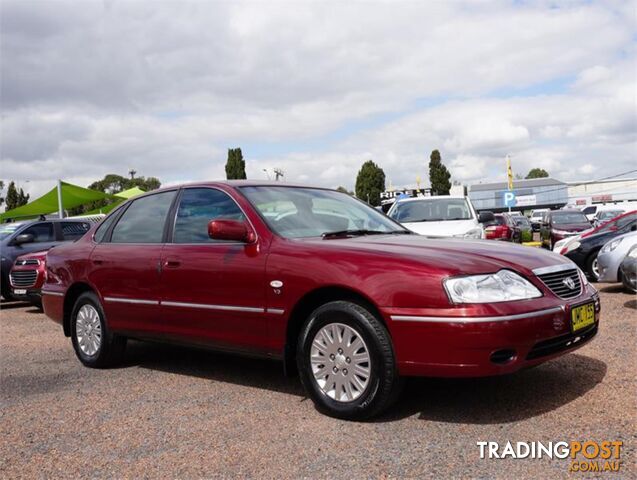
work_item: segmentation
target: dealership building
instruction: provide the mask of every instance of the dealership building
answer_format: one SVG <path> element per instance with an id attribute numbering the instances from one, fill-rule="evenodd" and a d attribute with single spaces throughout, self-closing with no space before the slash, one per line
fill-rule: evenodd
<path id="1" fill-rule="evenodd" d="M 560 208 L 568 203 L 569 196 L 567 183 L 551 178 L 539 178 L 524 180 L 513 180 L 513 192 L 516 198 L 516 202 L 512 209 L 521 210 L 547 208 Z M 506 182 L 484 183 L 470 185 L 468 189 L 468 195 L 475 208 L 480 211 L 485 210 L 496 212 L 506 211 L 508 208 L 505 203 L 505 194 L 509 192 L 507 181 Z"/>

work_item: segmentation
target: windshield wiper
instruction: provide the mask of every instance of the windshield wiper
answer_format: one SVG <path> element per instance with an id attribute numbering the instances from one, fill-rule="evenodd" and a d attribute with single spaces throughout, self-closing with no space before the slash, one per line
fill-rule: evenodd
<path id="1" fill-rule="evenodd" d="M 389 232 L 376 230 L 360 229 L 351 229 L 347 230 L 344 230 L 328 232 L 325 232 L 320 235 L 324 238 L 327 238 L 343 236 L 354 236 L 373 235 L 377 235 L 399 233 L 412 233 L 407 231 L 393 231 Z"/>

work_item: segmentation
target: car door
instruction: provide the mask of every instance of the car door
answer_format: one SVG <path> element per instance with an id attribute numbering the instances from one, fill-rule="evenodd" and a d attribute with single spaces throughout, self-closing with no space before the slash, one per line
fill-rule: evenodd
<path id="1" fill-rule="evenodd" d="M 176 196 L 177 190 L 170 190 L 144 196 L 134 200 L 121 212 L 116 220 L 106 219 L 106 233 L 98 229 L 93 239 L 100 239 L 91 253 L 90 262 L 89 280 L 97 289 L 102 299 L 105 312 L 111 328 L 120 331 L 148 333 L 152 334 L 161 333 L 163 327 L 159 314 L 160 286 L 160 262 L 168 215 Z"/>
<path id="2" fill-rule="evenodd" d="M 265 349 L 267 329 L 264 307 L 265 303 L 264 274 L 267 254 L 257 240 L 253 243 L 214 240 L 208 237 L 208 222 L 214 219 L 230 219 L 243 221 L 250 227 L 243 211 L 228 194 L 217 188 L 183 188 L 176 211 L 171 242 L 167 243 L 162 252 L 162 315 L 167 325 L 167 332 L 175 336 L 240 349 Z"/>

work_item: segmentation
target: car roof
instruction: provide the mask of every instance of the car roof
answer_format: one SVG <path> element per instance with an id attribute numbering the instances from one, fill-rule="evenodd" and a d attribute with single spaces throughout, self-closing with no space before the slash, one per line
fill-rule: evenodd
<path id="1" fill-rule="evenodd" d="M 440 195 L 436 196 L 431 196 L 411 197 L 397 200 L 397 202 L 404 202 L 423 201 L 427 200 L 448 199 L 466 199 L 466 197 L 459 195 Z"/>

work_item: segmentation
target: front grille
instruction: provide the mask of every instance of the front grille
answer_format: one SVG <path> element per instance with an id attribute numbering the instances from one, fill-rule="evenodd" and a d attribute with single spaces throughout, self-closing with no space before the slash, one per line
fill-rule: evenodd
<path id="1" fill-rule="evenodd" d="M 582 288 L 581 281 L 578 269 L 574 268 L 573 269 L 565 270 L 557 272 L 538 275 L 539 279 L 554 293 L 558 296 L 565 299 L 576 297 L 580 295 Z M 568 285 L 572 280 L 573 289 Z"/>
<path id="2" fill-rule="evenodd" d="M 14 287 L 22 288 L 29 287 L 33 286 L 36 282 L 37 276 L 37 270 L 15 270 L 10 273 L 10 277 L 11 283 Z"/>
<path id="3" fill-rule="evenodd" d="M 531 360 L 554 354 L 577 346 L 585 342 L 597 334 L 598 329 L 598 325 L 595 324 L 580 332 L 575 333 L 571 333 L 536 343 L 527 355 L 526 359 Z"/>
<path id="4" fill-rule="evenodd" d="M 25 259 L 23 260 L 18 260 L 16 261 L 16 265 L 20 266 L 29 265 L 39 265 L 39 260 L 37 259 Z"/>

